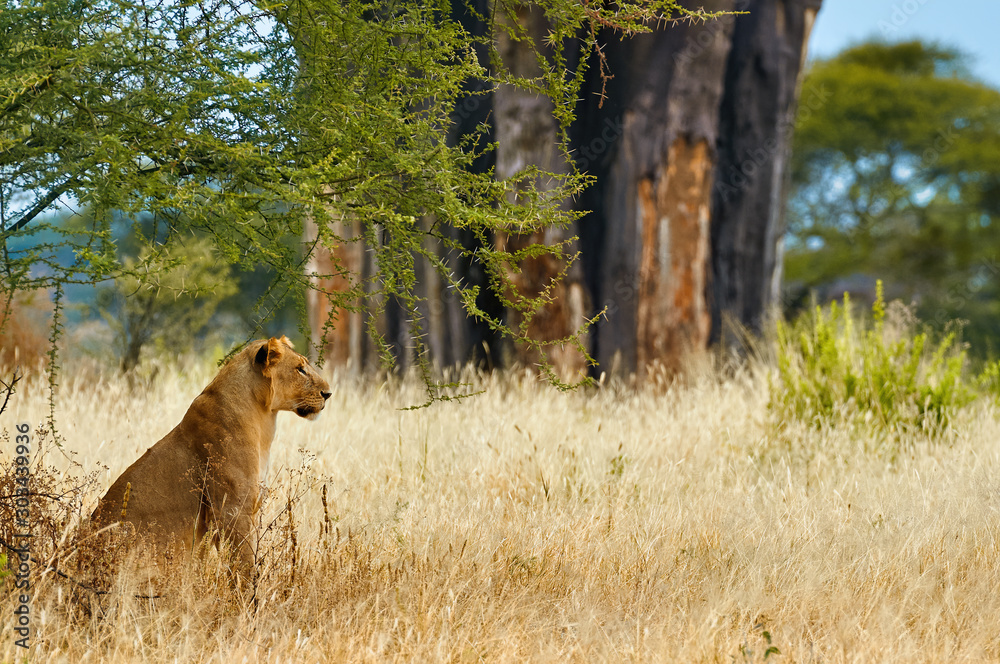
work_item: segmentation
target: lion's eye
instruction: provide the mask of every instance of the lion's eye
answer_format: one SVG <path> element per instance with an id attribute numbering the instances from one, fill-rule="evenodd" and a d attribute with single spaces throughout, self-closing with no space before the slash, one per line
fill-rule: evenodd
<path id="1" fill-rule="evenodd" d="M 307 375 L 307 373 L 304 367 L 305 366 L 300 366 L 297 371 L 303 375 Z"/>

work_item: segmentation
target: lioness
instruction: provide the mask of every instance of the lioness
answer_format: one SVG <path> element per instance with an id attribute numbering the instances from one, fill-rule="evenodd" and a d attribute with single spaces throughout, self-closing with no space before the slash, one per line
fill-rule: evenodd
<path id="1" fill-rule="evenodd" d="M 293 351 L 286 337 L 255 341 L 230 360 L 191 405 L 180 423 L 121 474 L 97 505 L 90 522 L 99 528 L 124 520 L 148 543 L 160 550 L 189 551 L 212 530 L 229 541 L 244 576 L 252 571 L 254 558 L 250 540 L 254 515 L 259 507 L 259 484 L 265 476 L 278 411 L 287 410 L 309 419 L 316 419 L 331 394 L 328 384 L 303 356 Z"/>

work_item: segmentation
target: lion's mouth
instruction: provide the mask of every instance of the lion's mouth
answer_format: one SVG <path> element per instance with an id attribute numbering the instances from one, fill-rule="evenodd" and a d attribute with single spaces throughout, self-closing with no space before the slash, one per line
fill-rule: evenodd
<path id="1" fill-rule="evenodd" d="M 318 408 L 304 405 L 295 409 L 295 411 L 299 416 L 307 419 L 314 420 L 318 418 L 322 407 Z"/>

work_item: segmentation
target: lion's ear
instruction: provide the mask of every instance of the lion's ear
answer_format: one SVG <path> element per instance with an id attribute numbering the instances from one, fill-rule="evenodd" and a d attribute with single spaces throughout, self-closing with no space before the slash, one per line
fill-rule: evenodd
<path id="1" fill-rule="evenodd" d="M 293 343 L 287 338 L 288 337 L 284 335 L 278 340 L 282 343 L 291 349 L 295 349 Z"/>
<path id="2" fill-rule="evenodd" d="M 276 364 L 282 353 L 281 343 L 276 338 L 271 338 L 259 349 L 255 357 L 255 362 L 262 367 L 265 371 Z"/>

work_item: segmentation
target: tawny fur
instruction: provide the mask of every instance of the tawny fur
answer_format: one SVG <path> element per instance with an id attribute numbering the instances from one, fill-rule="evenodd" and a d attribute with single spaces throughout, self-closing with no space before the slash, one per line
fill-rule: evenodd
<path id="1" fill-rule="evenodd" d="M 252 533 L 254 516 L 259 507 L 260 483 L 266 471 L 278 411 L 287 410 L 315 420 L 330 395 L 329 385 L 301 354 L 294 352 L 286 338 L 254 341 L 227 363 L 191 405 L 180 423 L 121 474 L 97 505 L 90 522 L 100 528 L 121 521 L 126 487 L 131 486 L 123 520 L 134 528 L 136 534 L 158 550 L 191 551 L 209 532 L 216 532 L 229 541 L 243 574 L 253 567 Z"/>

